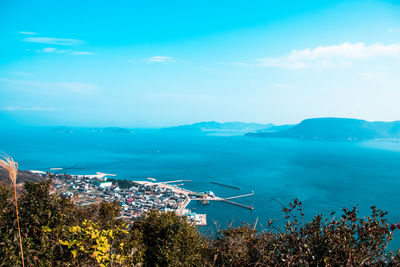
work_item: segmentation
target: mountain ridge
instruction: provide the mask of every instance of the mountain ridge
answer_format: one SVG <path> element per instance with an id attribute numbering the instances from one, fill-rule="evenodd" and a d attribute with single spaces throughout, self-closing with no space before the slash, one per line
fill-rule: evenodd
<path id="1" fill-rule="evenodd" d="M 360 140 L 383 139 L 389 139 L 400 138 L 400 121 L 385 122 L 381 121 L 374 121 L 372 122 L 364 120 L 348 118 L 325 117 L 327 118 L 313 118 L 304 120 L 291 128 L 282 130 L 283 131 L 269 132 L 248 133 L 244 135 L 250 137 L 281 138 L 304 139 L 323 140 Z"/>

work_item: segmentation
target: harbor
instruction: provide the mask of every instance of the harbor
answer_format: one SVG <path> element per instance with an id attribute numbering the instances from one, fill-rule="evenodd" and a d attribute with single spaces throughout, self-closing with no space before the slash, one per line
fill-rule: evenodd
<path id="1" fill-rule="evenodd" d="M 207 214 L 201 214 L 191 211 L 188 207 L 191 201 L 201 201 L 202 204 L 206 205 L 213 201 L 218 201 L 237 206 L 250 210 L 254 209 L 252 205 L 249 206 L 232 200 L 254 195 L 254 190 L 250 193 L 227 197 L 223 198 L 215 195 L 212 191 L 198 192 L 186 189 L 182 187 L 183 183 L 190 182 L 192 180 L 184 180 L 158 181 L 154 178 L 148 178 L 145 180 L 132 181 L 109 178 L 115 175 L 109 174 L 98 173 L 95 175 L 55 175 L 55 190 L 59 193 L 73 198 L 76 203 L 82 206 L 87 206 L 102 201 L 116 201 L 120 203 L 121 207 L 121 217 L 127 221 L 130 222 L 143 215 L 150 210 L 156 209 L 162 212 L 166 212 L 171 211 L 180 216 L 185 216 L 196 225 L 202 226 L 207 225 Z"/>
<path id="2" fill-rule="evenodd" d="M 207 225 L 206 214 L 198 214 L 190 211 L 187 207 L 191 201 L 200 201 L 205 205 L 209 204 L 209 201 L 219 201 L 238 206 L 243 208 L 252 210 L 254 209 L 252 205 L 249 206 L 247 205 L 232 201 L 230 200 L 254 195 L 254 190 L 250 193 L 241 195 L 224 198 L 216 196 L 214 194 L 212 191 L 200 192 L 193 191 L 179 187 L 173 184 L 177 183 L 186 182 L 191 182 L 191 180 L 178 180 L 162 182 L 155 182 L 155 180 L 150 181 L 133 181 L 136 183 L 149 186 L 159 186 L 164 188 L 169 189 L 178 194 L 185 195 L 185 201 L 179 205 L 179 207 L 176 211 L 177 214 L 181 216 L 187 216 L 195 221 L 197 225 Z"/>
<path id="3" fill-rule="evenodd" d="M 240 190 L 241 188 L 236 186 L 225 184 L 218 182 L 212 181 L 209 183 L 221 186 L 230 188 Z"/>

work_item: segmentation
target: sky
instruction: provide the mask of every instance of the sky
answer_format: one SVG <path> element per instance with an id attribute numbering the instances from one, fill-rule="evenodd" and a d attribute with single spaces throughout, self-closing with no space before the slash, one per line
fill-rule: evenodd
<path id="1" fill-rule="evenodd" d="M 75 1 L 37 1 L 0 0 L 0 120 L 5 124 L 20 123 L 34 125 L 157 127 L 207 121 L 238 121 L 281 124 L 294 123 L 313 117 L 346 117 L 385 121 L 400 120 L 400 1 L 234 1 L 195 1 Z"/>

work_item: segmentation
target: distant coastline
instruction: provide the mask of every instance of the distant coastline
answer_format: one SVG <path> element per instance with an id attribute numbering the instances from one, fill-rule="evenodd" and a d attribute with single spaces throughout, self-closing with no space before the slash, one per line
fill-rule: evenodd
<path id="1" fill-rule="evenodd" d="M 304 120 L 300 123 L 289 128 L 274 132 L 264 131 L 244 134 L 247 137 L 275 138 L 290 138 L 295 139 L 318 140 L 341 141 L 376 140 L 400 140 L 400 121 L 386 122 L 370 122 L 363 120 L 344 118 L 315 118 Z"/>

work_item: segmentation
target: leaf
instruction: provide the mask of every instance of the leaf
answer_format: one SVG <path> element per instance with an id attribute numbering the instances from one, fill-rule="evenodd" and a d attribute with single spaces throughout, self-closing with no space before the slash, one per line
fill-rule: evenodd
<path id="1" fill-rule="evenodd" d="M 76 250 L 72 250 L 71 252 L 74 258 L 76 258 L 77 254 L 77 251 Z"/>

